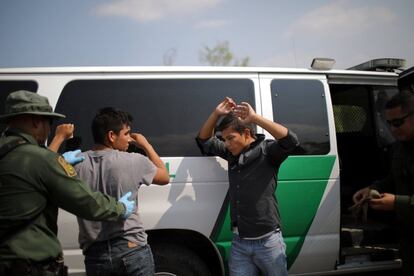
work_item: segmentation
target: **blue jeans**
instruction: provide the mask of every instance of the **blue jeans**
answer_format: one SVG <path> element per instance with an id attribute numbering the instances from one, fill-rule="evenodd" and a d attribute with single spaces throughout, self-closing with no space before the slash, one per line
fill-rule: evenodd
<path id="1" fill-rule="evenodd" d="M 250 240 L 242 239 L 235 233 L 232 242 L 231 254 L 229 262 L 229 268 L 230 276 L 250 276 L 262 274 L 268 276 L 272 275 L 279 276 L 288 276 L 285 251 L 286 247 L 282 235 L 280 231 L 274 233 L 267 237 L 256 240 Z"/>
<path id="2" fill-rule="evenodd" d="M 153 276 L 155 271 L 153 258 L 151 250 L 148 245 L 142 246 L 138 246 L 122 238 L 114 239 L 95 243 L 88 248 L 85 255 L 85 262 L 86 272 L 88 276 L 100 275 L 101 276 L 130 275 L 139 276 Z"/>

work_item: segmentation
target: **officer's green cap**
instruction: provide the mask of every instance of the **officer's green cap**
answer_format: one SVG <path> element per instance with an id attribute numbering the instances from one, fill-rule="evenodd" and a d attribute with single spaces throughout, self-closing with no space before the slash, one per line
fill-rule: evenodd
<path id="1" fill-rule="evenodd" d="M 49 103 L 47 98 L 36 93 L 31 92 L 29 91 L 21 90 L 10 93 L 7 98 L 5 104 L 5 110 L 4 114 L 0 115 L 0 121 L 4 121 L 15 116 L 25 114 L 30 114 L 44 116 L 48 116 L 58 118 L 65 118 L 65 115 L 53 112 L 53 110 Z"/>

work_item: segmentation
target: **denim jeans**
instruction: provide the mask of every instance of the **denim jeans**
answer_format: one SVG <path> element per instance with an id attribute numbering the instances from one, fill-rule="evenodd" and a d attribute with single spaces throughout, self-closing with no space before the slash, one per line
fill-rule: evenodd
<path id="1" fill-rule="evenodd" d="M 256 240 L 250 240 L 242 239 L 235 233 L 233 238 L 229 266 L 230 276 L 246 276 L 263 275 L 269 276 L 273 275 L 278 276 L 288 276 L 285 251 L 286 247 L 282 235 L 280 231 L 275 232 L 267 237 Z"/>
<path id="2" fill-rule="evenodd" d="M 155 271 L 153 258 L 151 250 L 148 245 L 142 246 L 136 246 L 133 244 L 122 238 L 119 238 L 106 241 L 94 243 L 86 252 L 85 259 L 86 272 L 88 276 L 103 276 L 128 275 L 153 276 Z"/>

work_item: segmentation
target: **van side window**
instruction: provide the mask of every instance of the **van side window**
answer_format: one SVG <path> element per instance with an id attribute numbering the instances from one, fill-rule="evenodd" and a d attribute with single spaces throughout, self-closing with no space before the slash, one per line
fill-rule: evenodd
<path id="1" fill-rule="evenodd" d="M 18 81 L 0 81 L 0 104 L 0 114 L 4 114 L 4 104 L 7 97 L 10 93 L 16 91 L 21 90 L 25 90 L 35 92 L 37 92 L 38 86 L 38 84 L 34 81 L 24 80 Z M 7 125 L 0 123 L 0 133 L 2 133 Z"/>
<path id="2" fill-rule="evenodd" d="M 273 120 L 279 122 L 287 127 L 297 134 L 301 144 L 301 149 L 295 154 L 300 155 L 307 155 L 326 154 L 330 151 L 329 136 L 329 130 L 324 89 L 323 84 L 317 80 L 302 80 L 274 79 L 271 83 L 272 102 L 273 112 Z"/>
<path id="3" fill-rule="evenodd" d="M 248 79 L 110 79 L 104 80 L 78 80 L 68 83 L 64 88 L 57 102 L 56 111 L 67 116 L 66 121 L 75 123 L 75 139 L 67 142 L 66 149 L 80 148 L 84 150 L 90 149 L 93 143 L 90 127 L 91 122 L 98 109 L 107 106 L 112 106 L 130 112 L 134 118 L 132 131 L 139 132 L 146 136 L 160 155 L 164 157 L 183 156 L 201 156 L 195 141 L 195 137 L 205 120 L 220 101 L 226 96 L 234 98 L 236 102 L 247 101 L 255 108 L 254 97 L 254 86 L 252 81 Z"/>

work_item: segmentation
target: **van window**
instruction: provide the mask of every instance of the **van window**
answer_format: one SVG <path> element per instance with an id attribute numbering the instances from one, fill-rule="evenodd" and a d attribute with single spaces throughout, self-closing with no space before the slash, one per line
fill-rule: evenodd
<path id="1" fill-rule="evenodd" d="M 64 88 L 57 103 L 56 111 L 67 116 L 67 121 L 75 123 L 75 138 L 66 145 L 67 150 L 79 147 L 83 150 L 90 149 L 93 143 L 90 127 L 92 119 L 100 108 L 110 106 L 130 112 L 134 118 L 132 130 L 143 134 L 149 141 L 160 155 L 165 157 L 180 156 L 201 156 L 200 152 L 195 142 L 195 138 L 202 125 L 217 105 L 227 96 L 232 97 L 236 102 L 247 101 L 255 108 L 254 97 L 254 86 L 252 81 L 248 79 L 116 79 L 106 80 L 78 80 L 70 82 Z"/>
<path id="2" fill-rule="evenodd" d="M 4 109 L 5 101 L 8 95 L 12 92 L 20 90 L 25 90 L 35 92 L 37 92 L 38 86 L 38 84 L 34 81 L 26 81 L 22 80 L 22 81 L 18 80 L 20 81 L 0 81 L 0 114 L 4 114 L 5 110 Z M 7 125 L 0 123 L 0 133 L 2 133 Z"/>
<path id="3" fill-rule="evenodd" d="M 376 144 L 380 147 L 386 146 L 396 141 L 386 123 L 385 114 L 385 103 L 399 91 L 396 87 L 388 86 L 350 85 L 331 85 L 331 92 L 337 137 L 345 136 L 360 137 L 371 137 L 372 147 Z"/>
<path id="4" fill-rule="evenodd" d="M 378 139 L 377 142 L 379 147 L 385 147 L 395 142 L 395 138 L 392 133 L 386 121 L 385 114 L 385 106 L 388 100 L 398 93 L 398 89 L 396 87 L 382 86 L 373 86 L 374 107 L 375 113 L 374 117 L 376 122 L 376 131 Z"/>
<path id="5" fill-rule="evenodd" d="M 274 79 L 271 83 L 272 102 L 273 112 L 273 120 L 282 124 L 290 129 L 297 134 L 301 144 L 300 150 L 294 154 L 301 155 L 327 154 L 330 150 L 329 139 L 329 131 L 324 88 L 322 83 L 317 80 L 300 80 Z"/>
<path id="6" fill-rule="evenodd" d="M 335 121 L 336 132 L 339 133 L 360 132 L 364 126 L 368 118 L 366 110 L 359 106 L 351 105 L 333 105 L 333 109 Z"/>

